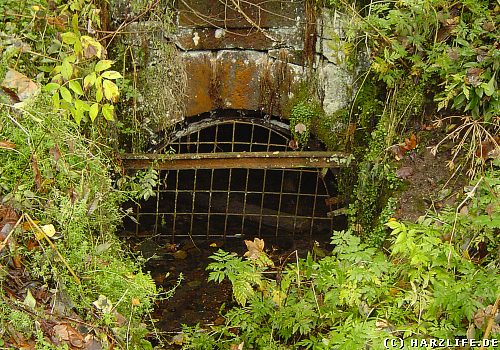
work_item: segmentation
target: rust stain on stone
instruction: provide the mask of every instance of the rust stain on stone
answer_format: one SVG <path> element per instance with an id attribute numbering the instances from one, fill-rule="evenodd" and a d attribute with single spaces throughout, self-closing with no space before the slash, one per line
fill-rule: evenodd
<path id="1" fill-rule="evenodd" d="M 187 90 L 186 113 L 187 116 L 200 114 L 211 110 L 215 108 L 214 100 L 211 93 L 212 87 L 212 83 L 213 69 L 211 61 L 211 53 L 198 53 L 195 55 L 185 55 L 186 70 L 188 77 Z"/>

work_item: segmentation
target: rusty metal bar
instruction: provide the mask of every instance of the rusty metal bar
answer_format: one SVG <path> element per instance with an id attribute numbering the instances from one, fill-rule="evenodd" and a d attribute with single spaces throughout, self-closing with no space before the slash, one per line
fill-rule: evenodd
<path id="1" fill-rule="evenodd" d="M 274 169 L 299 168 L 303 167 L 312 168 L 324 168 L 345 167 L 349 165 L 351 156 L 345 153 L 318 151 L 292 152 L 244 152 L 236 153 L 230 152 L 168 155 L 164 154 L 122 154 L 121 158 L 126 169 L 145 169 L 152 168 L 160 170 L 203 169 L 222 169 L 239 168 L 262 169 Z"/>

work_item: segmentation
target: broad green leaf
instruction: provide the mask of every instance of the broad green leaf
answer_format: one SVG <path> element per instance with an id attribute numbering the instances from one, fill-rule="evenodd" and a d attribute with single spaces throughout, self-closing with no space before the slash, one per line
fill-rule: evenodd
<path id="1" fill-rule="evenodd" d="M 94 121 L 97 116 L 99 109 L 99 104 L 97 103 L 93 103 L 89 110 L 89 115 L 92 122 L 94 122 Z"/>
<path id="2" fill-rule="evenodd" d="M 84 77 L 84 89 L 87 90 L 92 86 L 95 84 L 96 80 L 96 74 L 97 73 L 93 72 Z"/>
<path id="3" fill-rule="evenodd" d="M 71 113 L 73 117 L 79 126 L 83 116 L 83 111 L 79 110 L 73 108 L 72 110 L 71 108 Z"/>
<path id="4" fill-rule="evenodd" d="M 100 72 L 108 69 L 112 66 L 113 62 L 114 61 L 108 60 L 100 60 L 96 65 L 94 69 L 95 72 Z"/>
<path id="5" fill-rule="evenodd" d="M 63 87 L 60 88 L 61 98 L 62 96 L 63 100 L 69 103 L 71 103 L 73 99 L 71 93 L 67 88 L 63 86 Z"/>
<path id="6" fill-rule="evenodd" d="M 56 93 L 52 95 L 52 102 L 55 109 L 59 109 L 60 107 L 60 102 L 59 93 Z"/>
<path id="7" fill-rule="evenodd" d="M 66 59 L 64 59 L 64 60 L 61 67 L 61 73 L 64 79 L 66 80 L 70 80 L 73 73 L 73 68 L 70 62 Z"/>
<path id="8" fill-rule="evenodd" d="M 79 111 L 83 112 L 88 111 L 90 110 L 90 106 L 89 106 L 88 102 L 83 101 L 78 99 L 76 99 L 74 103 L 75 105 L 76 110 Z"/>
<path id="9" fill-rule="evenodd" d="M 102 113 L 105 119 L 110 121 L 114 120 L 114 106 L 109 104 L 106 104 L 102 106 Z"/>
<path id="10" fill-rule="evenodd" d="M 51 92 L 55 90 L 60 88 L 60 84 L 52 82 L 45 85 L 44 90 L 47 92 Z"/>
<path id="11" fill-rule="evenodd" d="M 109 79 L 115 79 L 122 78 L 122 76 L 119 72 L 115 71 L 107 71 L 100 75 L 104 78 Z"/>
<path id="12" fill-rule="evenodd" d="M 75 33 L 71 32 L 67 32 L 61 34 L 62 41 L 67 44 L 71 45 L 76 44 L 74 43 L 78 41 L 78 37 Z"/>
<path id="13" fill-rule="evenodd" d="M 491 96 L 494 94 L 495 90 L 495 75 L 493 75 L 493 76 L 487 84 L 484 84 L 483 82 L 482 87 L 484 88 L 484 92 L 487 96 Z"/>
<path id="14" fill-rule="evenodd" d="M 75 94 L 79 95 L 83 95 L 83 91 L 81 86 L 79 82 L 76 80 L 71 80 L 69 83 L 69 87 Z"/>
<path id="15" fill-rule="evenodd" d="M 107 99 L 114 102 L 117 102 L 119 96 L 119 92 L 118 88 L 116 84 L 109 80 L 104 80 L 103 82 L 103 86 L 104 94 L 106 98 Z"/>
<path id="16" fill-rule="evenodd" d="M 96 93 L 96 100 L 97 102 L 101 102 L 103 98 L 103 93 L 102 88 L 97 88 Z"/>
<path id="17" fill-rule="evenodd" d="M 98 41 L 93 38 L 89 36 L 82 36 L 81 38 L 81 42 L 83 47 L 84 57 L 86 58 L 90 58 L 94 56 L 98 58 L 102 57 L 102 46 Z"/>

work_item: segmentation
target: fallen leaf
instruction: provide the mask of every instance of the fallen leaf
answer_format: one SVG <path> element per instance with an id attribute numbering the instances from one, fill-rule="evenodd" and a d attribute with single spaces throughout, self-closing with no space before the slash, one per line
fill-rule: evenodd
<path id="1" fill-rule="evenodd" d="M 288 146 L 294 150 L 298 149 L 298 144 L 296 140 L 295 139 L 291 139 L 288 144 Z"/>
<path id="2" fill-rule="evenodd" d="M 12 69 L 8 69 L 4 79 L 0 85 L 3 87 L 10 89 L 14 89 L 17 91 L 17 95 L 20 100 L 23 101 L 31 97 L 37 92 L 39 88 L 37 84 L 27 77 L 27 76 Z"/>
<path id="3" fill-rule="evenodd" d="M 29 289 L 28 288 L 27 294 L 24 300 L 24 304 L 28 306 L 29 308 L 34 309 L 36 305 L 36 301 L 32 294 L 31 293 Z"/>
<path id="4" fill-rule="evenodd" d="M 0 141 L 0 148 L 8 149 L 13 150 L 16 148 L 16 144 L 7 140 L 2 140 L 4 141 Z"/>
<path id="5" fill-rule="evenodd" d="M 132 304 L 133 306 L 137 306 L 141 304 L 140 300 L 137 298 L 133 298 L 132 300 Z"/>
<path id="6" fill-rule="evenodd" d="M 172 343 L 176 345 L 183 345 L 183 344 L 185 341 L 185 337 L 183 333 L 181 332 L 172 337 Z"/>
<path id="7" fill-rule="evenodd" d="M 243 350 L 244 342 L 243 342 L 239 344 L 232 344 L 230 350 Z"/>
<path id="8" fill-rule="evenodd" d="M 400 145 L 394 145 L 388 148 L 394 155 L 396 160 L 400 160 L 403 159 L 406 152 Z"/>
<path id="9" fill-rule="evenodd" d="M 246 240 L 244 241 L 247 247 L 248 251 L 246 252 L 245 252 L 244 256 L 249 258 L 250 259 L 255 260 L 259 258 L 264 252 L 263 253 L 264 247 L 264 240 L 258 238 L 254 238 L 254 241 Z"/>
<path id="10" fill-rule="evenodd" d="M 412 134 L 409 139 L 407 138 L 405 139 L 405 143 L 403 147 L 406 151 L 409 151 L 415 149 L 417 144 L 417 139 L 415 134 Z"/>
<path id="11" fill-rule="evenodd" d="M 107 297 L 103 295 L 99 295 L 98 300 L 94 301 L 93 304 L 96 308 L 100 310 L 104 313 L 109 313 L 112 309 L 112 304 L 108 298 L 105 298 Z"/>
<path id="12" fill-rule="evenodd" d="M 46 224 L 48 225 L 43 225 L 41 228 L 42 230 L 45 234 L 46 235 L 51 238 L 55 235 L 56 231 L 53 225 L 51 224 Z"/>

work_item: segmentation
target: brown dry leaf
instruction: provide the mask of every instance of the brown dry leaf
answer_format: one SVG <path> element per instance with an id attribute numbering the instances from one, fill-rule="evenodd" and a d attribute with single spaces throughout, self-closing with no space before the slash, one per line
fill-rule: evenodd
<path id="1" fill-rule="evenodd" d="M 4 80 L 0 84 L 3 88 L 4 87 L 8 89 L 13 89 L 17 90 L 17 95 L 20 100 L 23 101 L 31 97 L 37 92 L 39 88 L 37 84 L 27 77 L 27 76 L 12 69 L 9 69 L 6 74 Z"/>
<path id="2" fill-rule="evenodd" d="M 243 342 L 239 344 L 232 344 L 230 350 L 243 350 L 244 344 L 244 342 Z"/>
<path id="3" fill-rule="evenodd" d="M 68 329 L 69 339 L 70 344 L 74 347 L 78 348 L 82 348 L 84 345 L 84 339 L 83 337 L 77 330 L 70 326 L 68 326 L 67 329 Z"/>
<path id="4" fill-rule="evenodd" d="M 87 335 L 85 338 L 85 349 L 88 350 L 103 350 L 102 345 L 101 343 L 94 338 L 95 337 L 91 335 Z"/>
<path id="5" fill-rule="evenodd" d="M 409 151 L 415 149 L 417 144 L 417 139 L 415 134 L 412 134 L 409 139 L 405 139 L 405 143 L 403 147 L 406 151 Z"/>
<path id="6" fill-rule="evenodd" d="M 35 183 L 38 189 L 40 190 L 42 185 L 42 179 L 35 154 L 33 154 L 31 158 L 31 161 L 35 179 Z"/>
<path id="7" fill-rule="evenodd" d="M 56 163 L 61 157 L 61 155 L 59 147 L 56 144 L 54 147 L 50 148 L 49 152 L 51 156 L 52 156 Z"/>
<path id="8" fill-rule="evenodd" d="M 4 140 L 0 141 L 0 148 L 8 149 L 13 150 L 16 148 L 16 144 L 7 140 Z"/>
<path id="9" fill-rule="evenodd" d="M 346 198 L 343 196 L 335 196 L 337 197 L 333 197 L 325 198 L 325 203 L 327 206 L 331 206 L 339 204 L 344 203 Z"/>
<path id="10" fill-rule="evenodd" d="M 57 340 L 62 341 L 69 341 L 70 338 L 68 329 L 67 325 L 63 324 L 57 324 L 52 329 Z"/>
<path id="11" fill-rule="evenodd" d="M 389 148 L 389 149 L 394 155 L 396 160 L 400 160 L 403 159 L 406 152 L 400 145 L 394 145 Z"/>
<path id="12" fill-rule="evenodd" d="M 494 305 L 488 305 L 486 308 L 478 310 L 474 316 L 473 320 L 477 328 L 481 329 L 486 326 L 485 323 L 487 323 L 492 312 L 493 306 Z M 494 322 L 493 325 L 491 332 L 495 333 L 500 333 L 500 325 Z M 498 317 L 499 313 L 497 311 L 497 315 L 494 317 Z"/>
<path id="13" fill-rule="evenodd" d="M 27 221 L 22 224 L 23 231 L 30 231 L 34 229 L 35 228 L 30 221 Z M 40 222 L 41 221 L 35 220 L 33 220 L 33 223 L 38 225 Z"/>
<path id="14" fill-rule="evenodd" d="M 64 30 L 65 28 L 65 24 L 67 20 L 66 18 L 56 17 L 47 17 L 47 23 L 54 26 L 58 29 L 60 30 Z"/>
<path id="15" fill-rule="evenodd" d="M 295 139 L 291 139 L 288 144 L 288 146 L 294 150 L 298 149 L 298 145 L 296 140 Z"/>
<path id="16" fill-rule="evenodd" d="M 246 252 L 245 252 L 244 256 L 249 258 L 250 259 L 255 260 L 259 258 L 262 253 L 263 255 L 264 245 L 264 240 L 258 238 L 254 238 L 254 241 L 246 240 L 244 241 L 247 247 L 248 251 Z"/>

